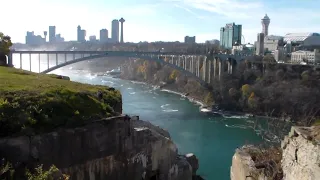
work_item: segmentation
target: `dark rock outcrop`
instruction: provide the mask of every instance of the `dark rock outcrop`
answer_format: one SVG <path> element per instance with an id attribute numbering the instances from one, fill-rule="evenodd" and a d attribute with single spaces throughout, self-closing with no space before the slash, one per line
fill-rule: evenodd
<path id="1" fill-rule="evenodd" d="M 71 179 L 83 180 L 88 179 L 92 180 L 103 179 L 125 180 L 128 179 L 132 180 L 151 179 L 155 178 L 165 180 L 191 180 L 198 167 L 198 162 L 193 155 L 180 156 L 176 146 L 170 138 L 168 132 L 147 122 L 139 120 L 134 120 L 127 116 L 119 116 L 88 123 L 87 125 L 73 129 L 60 129 L 54 132 L 33 136 L 8 137 L 0 139 L 0 154 L 9 161 L 23 169 L 26 167 L 32 168 L 39 164 L 43 164 L 43 168 L 48 168 L 53 164 L 57 166 L 62 172 L 71 176 Z"/>

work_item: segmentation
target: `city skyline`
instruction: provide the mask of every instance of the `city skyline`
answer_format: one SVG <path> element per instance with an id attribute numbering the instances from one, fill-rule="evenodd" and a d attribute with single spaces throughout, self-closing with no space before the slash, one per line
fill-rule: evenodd
<path id="1" fill-rule="evenodd" d="M 87 32 L 87 37 L 93 35 L 99 38 L 99 30 L 108 28 L 110 37 L 111 25 L 111 21 L 123 17 L 126 19 L 124 32 L 125 36 L 125 42 L 154 41 L 179 41 L 183 42 L 184 36 L 195 36 L 198 43 L 213 39 L 219 39 L 220 35 L 220 28 L 229 23 L 243 24 L 242 31 L 246 41 L 252 43 L 256 40 L 257 34 L 261 32 L 261 20 L 267 13 L 271 20 L 269 28 L 269 35 L 285 35 L 286 33 L 303 32 L 319 32 L 320 30 L 320 12 L 311 10 L 316 8 L 318 2 L 309 0 L 303 1 L 274 0 L 265 1 L 249 0 L 245 1 L 229 0 L 158 0 L 151 1 L 141 0 L 134 1 L 134 3 L 128 0 L 121 0 L 112 2 L 108 2 L 100 0 L 86 1 L 88 0 L 79 1 L 71 0 L 67 2 L 60 0 L 53 2 L 46 0 L 32 0 L 28 1 L 16 0 L 11 0 L 4 3 L 5 7 L 16 7 L 14 8 L 6 8 L 0 12 L 1 17 L 13 13 L 10 11 L 17 11 L 24 16 L 12 15 L 4 20 L 5 27 L 1 27 L 1 30 L 12 37 L 13 42 L 24 42 L 26 31 L 33 31 L 37 34 L 42 35 L 44 30 L 48 30 L 48 25 L 56 25 L 56 34 L 62 33 L 66 41 L 77 39 L 76 26 L 81 25 Z M 30 8 L 36 9 L 36 11 L 30 11 Z M 19 7 L 13 6 L 20 3 Z"/>

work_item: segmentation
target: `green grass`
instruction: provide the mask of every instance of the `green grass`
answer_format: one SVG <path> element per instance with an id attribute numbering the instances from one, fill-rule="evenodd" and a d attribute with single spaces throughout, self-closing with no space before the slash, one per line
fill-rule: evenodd
<path id="1" fill-rule="evenodd" d="M 78 83 L 60 79 L 55 75 L 48 75 L 33 73 L 12 68 L 0 67 L 0 137 L 14 135 L 12 134 L 30 133 L 35 134 L 51 131 L 56 128 L 61 127 L 73 127 L 81 125 L 86 122 L 97 119 L 117 115 L 121 113 L 122 101 L 120 92 L 111 88 L 103 86 L 97 86 Z M 102 92 L 102 98 L 97 96 L 98 92 Z"/>

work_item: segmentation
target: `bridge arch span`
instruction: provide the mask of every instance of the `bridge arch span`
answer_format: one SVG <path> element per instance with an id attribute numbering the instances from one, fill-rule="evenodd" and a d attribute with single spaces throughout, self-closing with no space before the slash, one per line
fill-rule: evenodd
<path id="1" fill-rule="evenodd" d="M 194 78 L 197 81 L 202 85 L 206 85 L 206 82 L 199 77 L 192 73 L 188 71 L 183 68 L 170 63 L 165 61 L 161 58 L 158 58 L 158 56 L 150 56 L 135 54 L 118 54 L 114 55 L 110 54 L 100 54 L 98 55 L 94 55 L 86 57 L 76 59 L 65 62 L 57 65 L 41 72 L 42 73 L 48 73 L 55 70 L 65 66 L 80 62 L 88 60 L 98 60 L 98 58 L 109 57 L 124 57 L 141 59 L 149 61 L 152 61 L 161 63 L 179 71 L 184 73 L 186 76 Z"/>

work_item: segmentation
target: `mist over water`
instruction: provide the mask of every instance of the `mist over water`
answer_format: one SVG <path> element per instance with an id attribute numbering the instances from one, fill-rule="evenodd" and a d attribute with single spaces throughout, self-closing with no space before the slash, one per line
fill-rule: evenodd
<path id="1" fill-rule="evenodd" d="M 12 58 L 14 67 L 19 68 L 23 67 L 22 68 L 22 69 L 34 72 L 41 72 L 62 63 L 75 59 L 81 58 L 81 54 L 74 54 L 76 55 L 70 54 L 65 55 L 63 54 L 36 54 L 21 54 L 21 56 L 17 53 L 13 53 L 13 57 Z M 84 56 L 89 56 L 89 54 L 84 54 Z M 30 63 L 31 61 L 31 65 L 30 67 Z"/>

